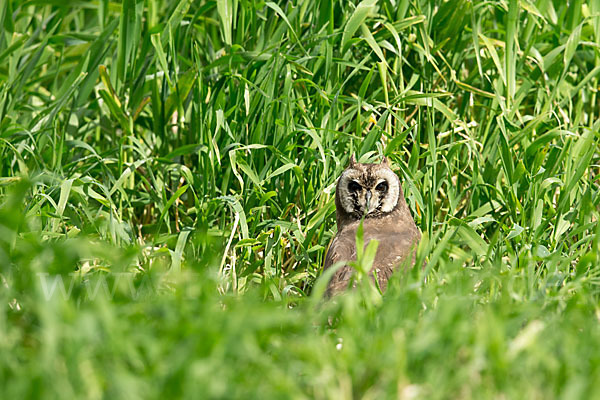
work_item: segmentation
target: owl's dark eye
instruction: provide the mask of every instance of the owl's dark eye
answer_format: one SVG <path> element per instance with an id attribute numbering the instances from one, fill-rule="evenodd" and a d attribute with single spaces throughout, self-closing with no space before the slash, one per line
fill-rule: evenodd
<path id="1" fill-rule="evenodd" d="M 351 181 L 348 186 L 348 188 L 351 192 L 355 192 L 358 191 L 362 188 L 360 184 L 359 183 L 355 181 Z"/>
<path id="2" fill-rule="evenodd" d="M 388 183 L 384 181 L 382 182 L 381 182 L 376 186 L 376 190 L 378 191 L 383 192 L 387 191 L 388 187 Z"/>

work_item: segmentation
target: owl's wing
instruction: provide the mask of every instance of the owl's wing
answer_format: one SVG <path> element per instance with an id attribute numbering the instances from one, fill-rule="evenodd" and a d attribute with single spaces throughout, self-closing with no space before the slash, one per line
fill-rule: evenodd
<path id="1" fill-rule="evenodd" d="M 355 242 L 344 238 L 341 238 L 339 233 L 332 241 L 328 249 L 325 260 L 324 269 L 325 270 L 332 266 L 334 264 L 340 261 L 350 261 L 355 259 L 356 255 Z"/>
<path id="2" fill-rule="evenodd" d="M 380 288 L 384 291 L 386 290 L 388 281 L 395 269 L 401 266 L 411 266 L 415 263 L 416 247 L 421 234 L 416 230 L 407 230 L 395 232 L 380 239 L 380 244 L 378 248 L 374 264 L 371 273 L 375 272 Z"/>
<path id="3" fill-rule="evenodd" d="M 324 270 L 339 262 L 356 260 L 356 252 L 354 236 L 351 239 L 340 237 L 339 233 L 330 244 L 326 257 L 324 266 Z M 335 272 L 329 283 L 326 293 L 327 297 L 344 290 L 347 286 L 354 269 L 346 264 Z"/>
<path id="4" fill-rule="evenodd" d="M 405 263 L 414 264 L 416 246 L 421 234 L 415 229 L 396 230 L 386 233 L 379 231 L 373 232 L 374 238 L 378 240 L 379 244 L 374 262 L 371 271 L 370 278 L 374 279 L 373 272 L 377 276 L 377 280 L 381 290 L 385 291 L 390 277 L 397 267 Z M 331 243 L 326 256 L 324 270 L 339 262 L 356 260 L 355 235 L 345 232 L 345 234 L 338 234 Z M 345 265 L 335 272 L 329 283 L 326 295 L 331 296 L 346 289 L 354 269 L 347 265 Z"/>

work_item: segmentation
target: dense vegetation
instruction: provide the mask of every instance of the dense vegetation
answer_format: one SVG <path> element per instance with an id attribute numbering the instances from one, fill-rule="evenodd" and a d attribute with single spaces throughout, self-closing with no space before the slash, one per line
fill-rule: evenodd
<path id="1" fill-rule="evenodd" d="M 577 0 L 445 0 L 294 1 L 290 2 L 124 0 L 70 1 L 7 0 L 0 2 L 0 356 L 0 398 L 403 398 L 544 398 L 586 399 L 600 396 L 600 306 L 598 142 L 599 137 L 600 3 Z M 365 163 L 387 154 L 402 180 L 407 201 L 423 234 L 417 268 L 396 274 L 388 291 L 381 297 L 364 280 L 356 291 L 328 302 L 321 300 L 324 280 L 318 280 L 326 248 L 335 231 L 334 184 L 352 152 Z"/>

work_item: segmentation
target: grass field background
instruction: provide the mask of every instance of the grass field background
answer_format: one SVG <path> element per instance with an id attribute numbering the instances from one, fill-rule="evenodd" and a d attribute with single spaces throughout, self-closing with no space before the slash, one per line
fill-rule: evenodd
<path id="1" fill-rule="evenodd" d="M 600 396 L 599 157 L 600 2 L 576 0 L 466 1 L 401 0 L 256 2 L 233 0 L 201 1 L 5 1 L 0 7 L 0 398 L 213 398 L 588 399 Z M 353 152 L 363 163 L 388 156 L 401 179 L 407 201 L 423 234 L 417 264 L 425 266 L 396 274 L 385 296 L 374 295 L 363 281 L 358 290 L 328 302 L 320 301 L 324 280 L 319 280 L 325 251 L 335 231 L 334 184 Z"/>

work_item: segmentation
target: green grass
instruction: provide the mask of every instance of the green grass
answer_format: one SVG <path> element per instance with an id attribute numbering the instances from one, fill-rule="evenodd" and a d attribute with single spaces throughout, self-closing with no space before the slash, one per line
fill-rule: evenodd
<path id="1" fill-rule="evenodd" d="M 419 399 L 470 398 L 587 399 L 600 396 L 600 320 L 599 139 L 600 7 L 596 2 L 548 0 L 467 1 L 399 0 L 264 2 L 234 1 L 27 1 L 7 0 L 0 3 L 0 343 L 0 398 L 388 398 Z M 324 281 L 319 279 L 327 245 L 335 232 L 334 184 L 353 152 L 365 163 L 388 155 L 402 181 L 408 203 L 423 234 L 416 268 L 396 274 L 384 298 L 360 289 L 328 303 L 319 299 Z"/>

